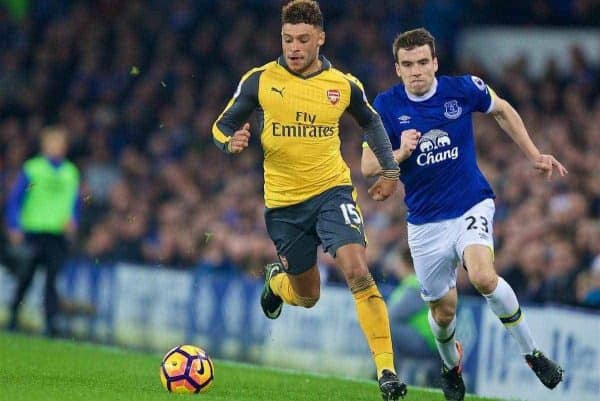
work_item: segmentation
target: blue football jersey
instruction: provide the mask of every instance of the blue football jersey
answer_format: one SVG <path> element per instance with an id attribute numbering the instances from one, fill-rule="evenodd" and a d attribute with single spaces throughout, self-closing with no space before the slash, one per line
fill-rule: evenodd
<path id="1" fill-rule="evenodd" d="M 419 98 L 407 93 L 403 84 L 399 84 L 378 95 L 373 104 L 380 115 L 394 150 L 400 147 L 401 131 L 415 129 L 422 134 L 417 146 L 411 157 L 400 164 L 402 181 L 405 187 L 405 199 L 408 209 L 408 223 L 419 224 L 440 221 L 460 216 L 474 205 L 487 198 L 494 198 L 494 193 L 477 165 L 472 118 L 472 112 L 489 112 L 493 106 L 493 93 L 481 79 L 470 75 L 455 77 L 439 76 L 429 92 Z"/>

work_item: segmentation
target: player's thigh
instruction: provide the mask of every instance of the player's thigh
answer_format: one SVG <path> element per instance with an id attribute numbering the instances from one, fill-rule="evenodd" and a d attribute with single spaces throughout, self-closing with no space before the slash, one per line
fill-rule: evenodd
<path id="1" fill-rule="evenodd" d="M 288 207 L 269 209 L 265 210 L 265 220 L 268 233 L 276 247 L 277 252 L 285 271 L 291 275 L 299 275 L 310 270 L 316 265 L 317 257 L 317 248 L 320 243 L 315 231 L 316 215 L 308 210 L 304 204 L 300 204 Z"/>
<path id="2" fill-rule="evenodd" d="M 43 243 L 40 247 L 40 255 L 43 255 L 43 265 L 45 266 L 48 275 L 56 275 L 67 259 L 68 253 L 68 245 L 66 239 L 63 235 L 49 235 L 43 235 Z"/>
<path id="3" fill-rule="evenodd" d="M 324 251 L 336 258 L 337 250 L 346 245 L 353 244 L 358 244 L 363 248 L 362 253 L 366 244 L 362 215 L 356 201 L 357 196 L 355 189 L 351 186 L 339 186 L 331 189 L 320 195 L 317 218 L 316 229 L 317 234 L 323 246 Z M 362 262 L 366 267 L 366 262 Z"/>
<path id="4" fill-rule="evenodd" d="M 447 221 L 442 222 L 430 223 L 419 225 L 408 224 L 408 241 L 416 274 L 421 286 L 421 297 L 428 302 L 437 301 L 446 295 L 449 290 L 456 287 L 456 273 L 457 259 L 453 245 L 453 234 Z"/>
<path id="5" fill-rule="evenodd" d="M 458 238 L 456 242 L 456 252 L 459 256 L 461 260 L 461 264 L 465 266 L 468 270 L 493 269 L 493 257 L 494 253 L 493 232 L 493 222 L 495 210 L 494 200 L 490 199 L 485 199 L 474 206 L 457 219 L 453 220 L 454 229 L 458 232 Z"/>
<path id="6" fill-rule="evenodd" d="M 369 272 L 366 259 L 366 251 L 364 245 L 356 243 L 350 243 L 339 247 L 336 252 L 335 260 L 337 265 L 343 274 L 349 287 L 354 289 L 357 284 L 357 280 L 365 278 Z"/>

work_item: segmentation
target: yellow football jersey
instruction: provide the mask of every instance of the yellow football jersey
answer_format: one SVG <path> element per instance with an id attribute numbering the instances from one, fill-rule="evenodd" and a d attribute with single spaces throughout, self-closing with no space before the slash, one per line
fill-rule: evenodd
<path id="1" fill-rule="evenodd" d="M 218 146 L 225 148 L 232 134 L 239 129 L 254 110 L 258 110 L 262 121 L 260 140 L 264 153 L 264 187 L 265 203 L 268 208 L 282 207 L 300 203 L 333 187 L 343 185 L 352 185 L 349 168 L 341 156 L 339 130 L 339 120 L 347 109 L 363 128 L 379 117 L 367 100 L 361 83 L 354 77 L 334 69 L 326 58 L 321 57 L 323 68 L 318 72 L 306 77 L 290 72 L 282 56 L 278 60 L 252 70 L 243 76 L 234 95 L 213 126 L 213 138 Z"/>

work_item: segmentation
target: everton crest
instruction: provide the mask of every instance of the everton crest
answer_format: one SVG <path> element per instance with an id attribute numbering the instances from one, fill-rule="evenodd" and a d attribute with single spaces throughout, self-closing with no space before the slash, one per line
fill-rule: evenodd
<path id="1" fill-rule="evenodd" d="M 452 100 L 444 103 L 444 116 L 449 119 L 456 119 L 460 117 L 462 113 L 462 109 L 457 100 Z"/>

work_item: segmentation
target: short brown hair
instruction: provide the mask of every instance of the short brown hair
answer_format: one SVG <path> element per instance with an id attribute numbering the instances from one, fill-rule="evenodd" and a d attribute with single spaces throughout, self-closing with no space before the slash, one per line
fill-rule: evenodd
<path id="1" fill-rule="evenodd" d="M 68 138 L 68 132 L 66 127 L 61 125 L 51 125 L 43 128 L 40 132 L 40 139 L 43 141 L 53 138 L 60 137 L 65 140 L 69 139 Z"/>
<path id="2" fill-rule="evenodd" d="M 283 6 L 281 15 L 282 25 L 287 23 L 294 24 L 306 23 L 323 29 L 323 16 L 317 1 L 309 0 L 293 0 Z"/>
<path id="3" fill-rule="evenodd" d="M 393 43 L 393 52 L 394 60 L 398 63 L 397 54 L 399 49 L 403 49 L 410 50 L 416 47 L 427 45 L 431 48 L 432 59 L 436 57 L 435 42 L 435 38 L 431 34 L 431 33 L 424 28 L 418 28 L 413 30 L 407 31 L 397 35 Z"/>

